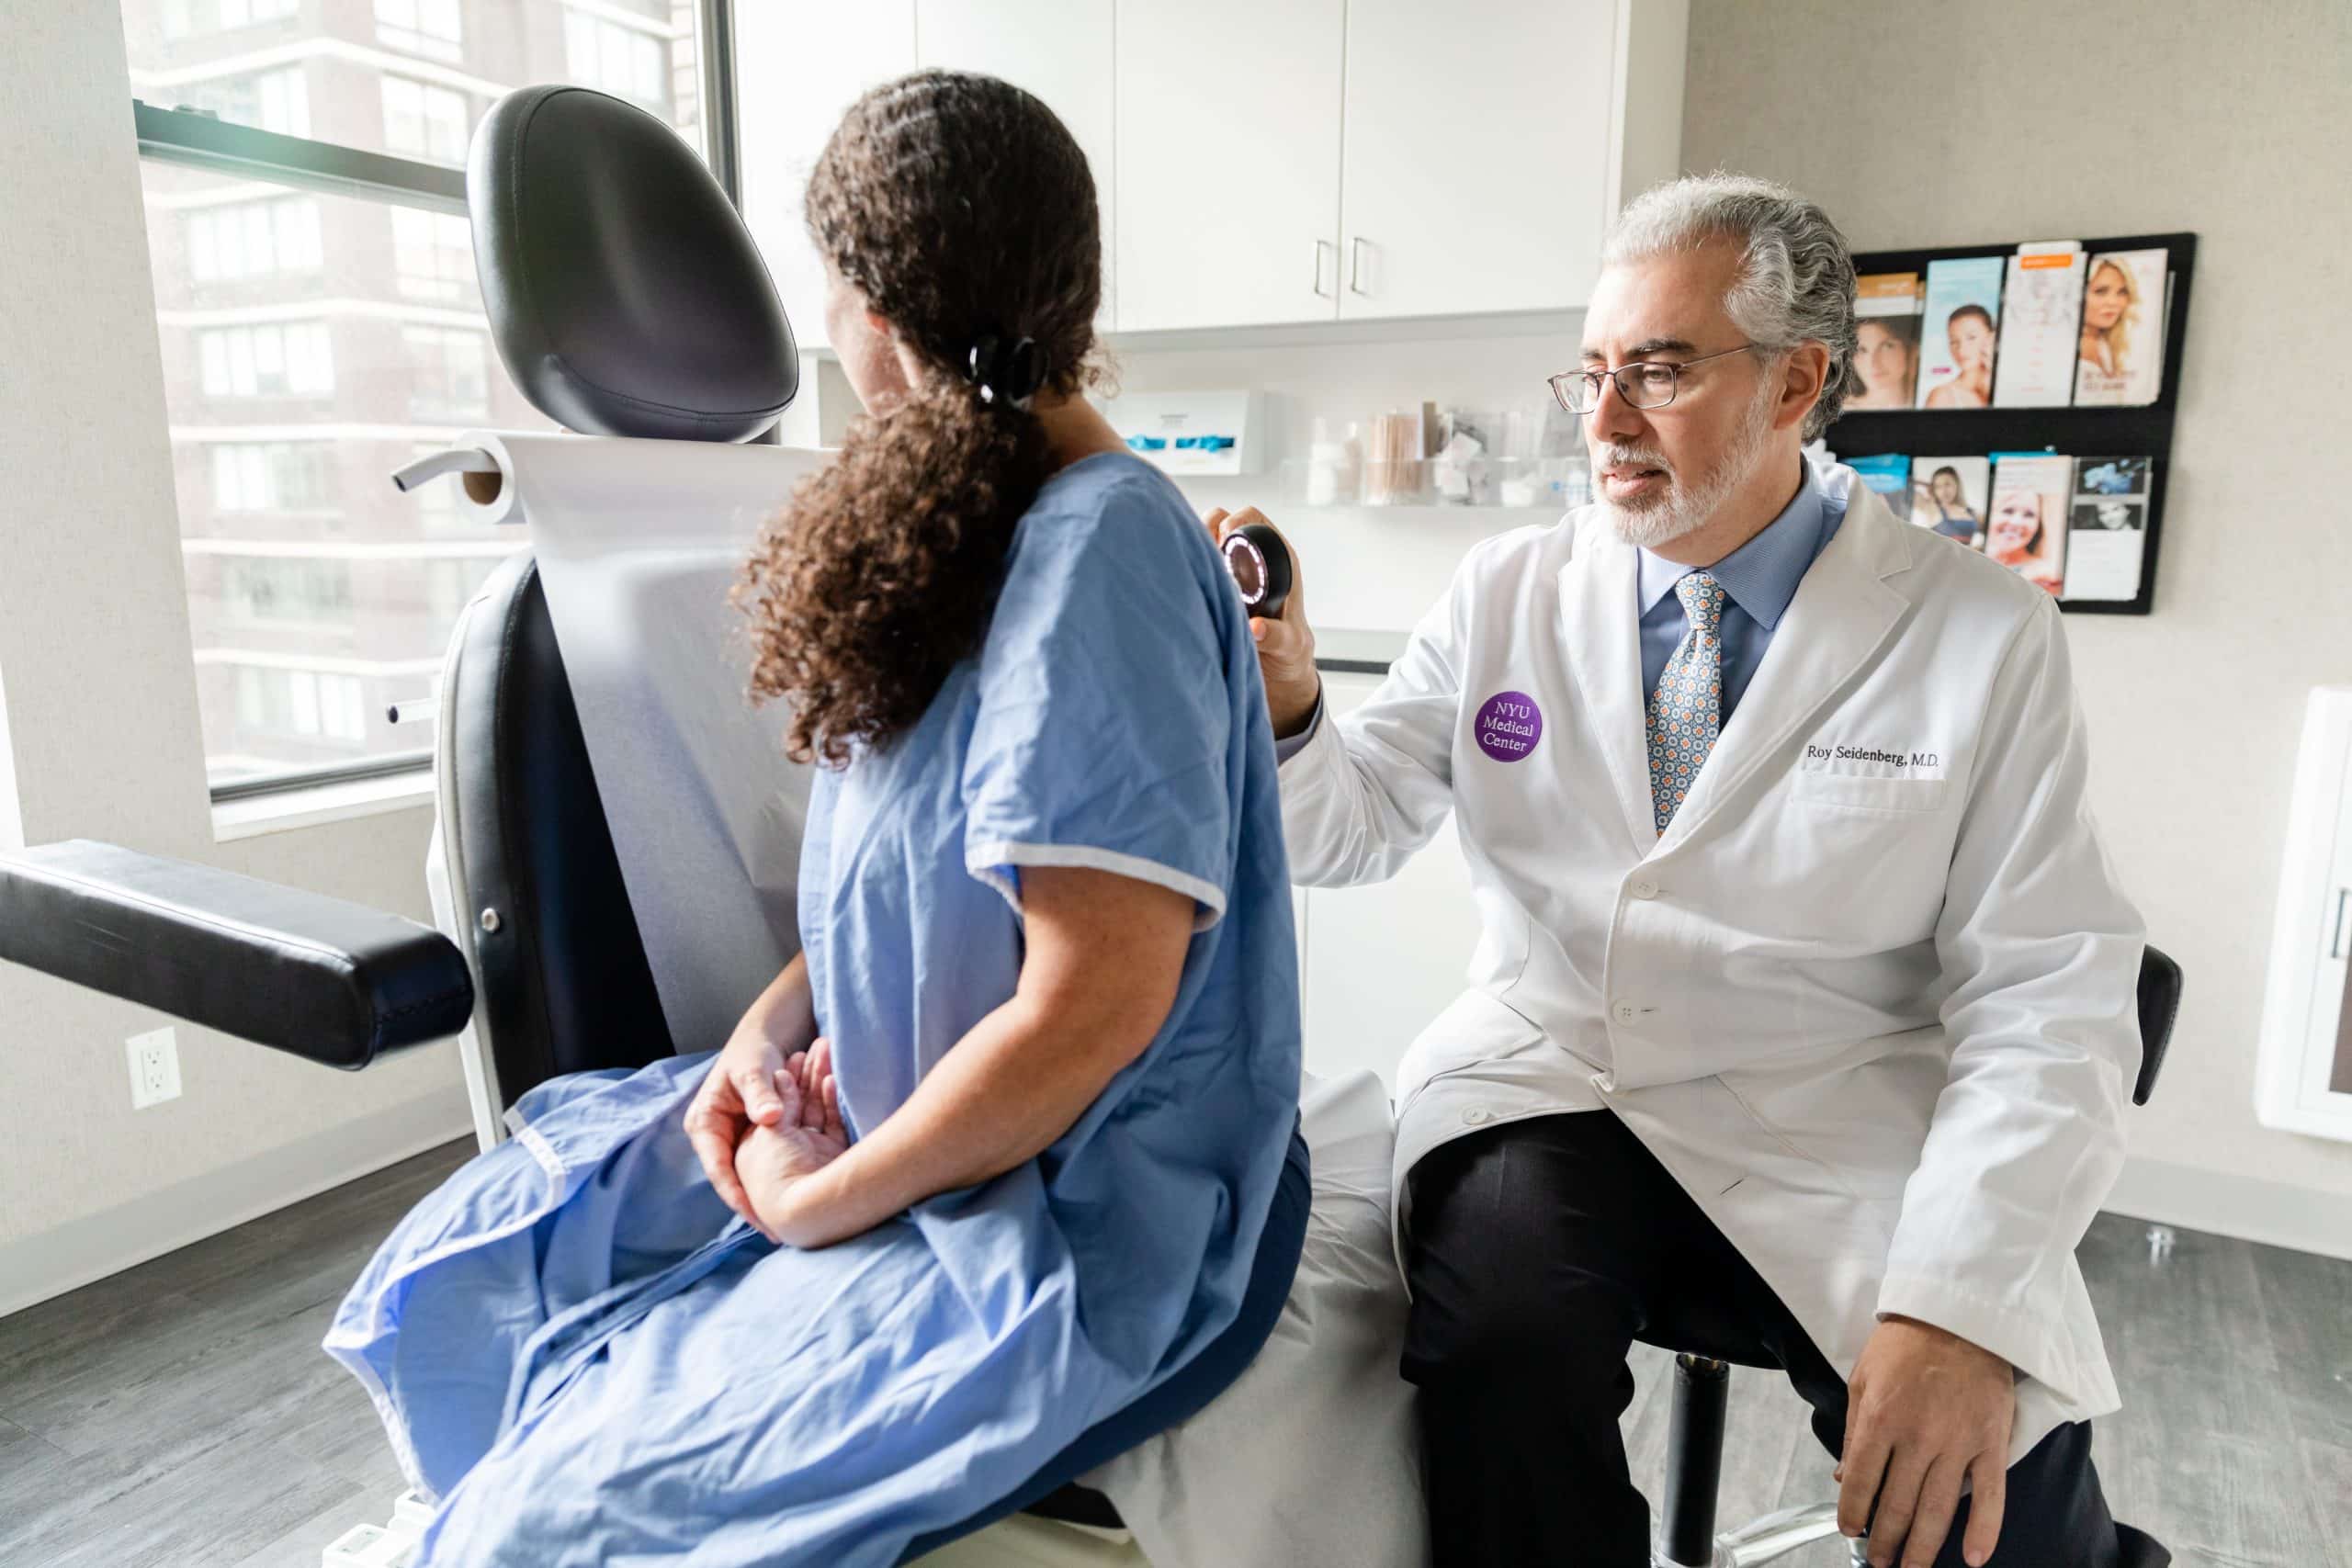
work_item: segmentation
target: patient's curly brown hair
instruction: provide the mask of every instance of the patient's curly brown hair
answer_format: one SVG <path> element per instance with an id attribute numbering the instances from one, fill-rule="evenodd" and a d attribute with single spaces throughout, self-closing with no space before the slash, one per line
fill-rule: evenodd
<path id="1" fill-rule="evenodd" d="M 752 619 L 753 701 L 786 698 L 795 707 L 785 744 L 793 759 L 842 765 L 858 747 L 880 747 L 920 719 L 955 665 L 978 649 L 995 603 L 1012 532 L 1051 468 L 1040 422 L 1001 397 L 989 403 L 966 375 L 976 340 L 1034 338 L 1042 359 L 1042 395 L 1073 395 L 1096 377 L 1094 322 L 1102 287 L 1096 191 L 1081 150 L 1055 115 L 1032 95 L 989 76 L 927 70 L 874 89 L 852 106 L 814 167 L 806 197 L 807 225 L 819 252 L 919 357 L 929 373 L 903 396 L 852 423 L 836 461 L 801 481 L 786 508 L 766 525 L 732 599 Z"/>

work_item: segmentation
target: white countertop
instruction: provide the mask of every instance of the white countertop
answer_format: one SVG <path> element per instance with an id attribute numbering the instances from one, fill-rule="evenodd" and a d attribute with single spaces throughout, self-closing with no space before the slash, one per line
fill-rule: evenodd
<path id="1" fill-rule="evenodd" d="M 1317 667 L 1346 670 L 1368 668 L 1375 672 L 1384 672 L 1402 652 L 1410 636 L 1407 631 L 1379 628 L 1317 627 L 1314 633 Z"/>

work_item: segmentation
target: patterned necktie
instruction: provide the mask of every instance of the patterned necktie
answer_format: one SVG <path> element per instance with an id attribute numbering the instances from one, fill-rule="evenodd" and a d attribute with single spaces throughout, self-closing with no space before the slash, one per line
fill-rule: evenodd
<path id="1" fill-rule="evenodd" d="M 1701 570 L 1682 577 L 1674 588 L 1686 614 L 1688 629 L 1665 667 L 1647 707 L 1648 761 L 1657 830 L 1663 835 L 1719 737 L 1722 691 L 1721 629 L 1726 592 L 1710 574 Z"/>

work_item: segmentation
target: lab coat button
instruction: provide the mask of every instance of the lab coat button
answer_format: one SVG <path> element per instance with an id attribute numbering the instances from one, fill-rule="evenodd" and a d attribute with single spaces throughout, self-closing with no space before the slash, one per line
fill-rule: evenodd
<path id="1" fill-rule="evenodd" d="M 1660 890 L 1657 885 L 1648 880 L 1641 880 L 1634 883 L 1629 890 L 1634 897 L 1645 900 L 1656 897 Z"/>
<path id="2" fill-rule="evenodd" d="M 1619 1002 L 1613 1010 L 1614 1015 L 1620 1022 L 1631 1023 L 1638 1014 L 1634 1005 L 1630 1002 Z"/>
<path id="3" fill-rule="evenodd" d="M 1474 1108 L 1463 1111 L 1462 1119 L 1464 1123 L 1470 1125 L 1480 1125 L 1490 1120 L 1490 1112 L 1483 1109 Z"/>

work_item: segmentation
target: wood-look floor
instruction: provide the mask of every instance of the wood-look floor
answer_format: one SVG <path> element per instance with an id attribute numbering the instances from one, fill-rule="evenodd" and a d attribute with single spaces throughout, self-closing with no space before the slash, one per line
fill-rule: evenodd
<path id="1" fill-rule="evenodd" d="M 322 1547 L 356 1522 L 382 1522 L 401 1482 L 368 1398 L 318 1348 L 333 1308 L 393 1221 L 470 1152 L 459 1142 L 0 1322 L 0 1564 L 9 1568 L 314 1568 Z M 2115 1512 L 2172 1546 L 2178 1562 L 2217 1568 L 2294 1568 L 2352 1563 L 2352 1265 L 2184 1230 L 2167 1255 L 2152 1258 L 2143 1223 L 2102 1215 L 2080 1251 L 2127 1405 L 2098 1427 L 2095 1450 Z M 1776 1376 L 1736 1370 L 1721 1507 L 1726 1522 L 1830 1495 L 1829 1461 L 1810 1438 L 1802 1404 Z M 1642 1352 L 1639 1393 L 1623 1422 L 1634 1465 L 1655 1498 L 1668 1428 L 1666 1357 Z M 1829 1541 L 1787 1561 L 1815 1568 L 1840 1568 L 1843 1548 Z"/>

